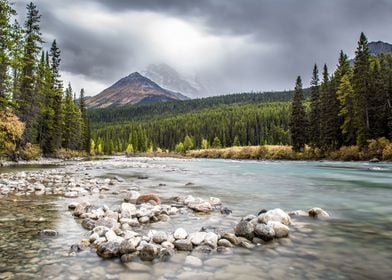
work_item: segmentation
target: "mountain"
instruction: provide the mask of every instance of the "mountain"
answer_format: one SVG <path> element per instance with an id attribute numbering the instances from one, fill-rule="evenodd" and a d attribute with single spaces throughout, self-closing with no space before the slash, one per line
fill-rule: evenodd
<path id="1" fill-rule="evenodd" d="M 196 78 L 185 77 L 179 73 L 173 68 L 166 64 L 150 64 L 142 73 L 143 75 L 158 83 L 163 87 L 170 90 L 175 91 L 182 92 L 188 96 L 195 97 L 200 97 L 209 95 L 209 90 Z"/>
<path id="2" fill-rule="evenodd" d="M 99 108 L 116 107 L 128 104 L 139 104 L 161 102 L 190 99 L 180 93 L 171 91 L 163 88 L 156 83 L 136 72 L 135 72 L 121 79 L 114 84 L 97 95 L 87 99 L 86 103 L 89 108 Z"/>
<path id="3" fill-rule="evenodd" d="M 391 53 L 392 53 L 392 44 L 387 43 L 385 42 L 380 41 L 376 42 L 372 42 L 368 43 L 368 47 L 371 54 L 374 55 L 378 55 L 384 53 L 384 54 Z"/>

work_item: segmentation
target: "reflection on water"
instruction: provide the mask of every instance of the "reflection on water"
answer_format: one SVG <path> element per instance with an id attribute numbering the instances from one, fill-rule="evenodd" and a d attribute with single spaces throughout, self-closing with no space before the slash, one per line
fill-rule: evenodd
<path id="1" fill-rule="evenodd" d="M 226 218 L 215 212 L 211 215 L 174 217 L 169 223 L 159 223 L 146 226 L 142 231 L 153 229 L 174 230 L 181 226 L 190 231 L 209 225 L 230 228 L 244 215 L 256 213 L 263 208 L 269 209 L 279 207 L 287 211 L 318 206 L 328 211 L 333 218 L 327 221 L 320 221 L 304 218 L 295 221 L 290 238 L 269 243 L 250 250 L 236 248 L 232 254 L 220 254 L 204 255 L 191 253 L 203 260 L 203 266 L 198 268 L 184 266 L 185 253 L 176 254 L 169 263 L 132 263 L 124 265 L 117 260 L 102 261 L 94 252 L 86 251 L 78 254 L 74 257 L 68 256 L 70 246 L 85 237 L 86 232 L 67 210 L 67 204 L 74 200 L 51 196 L 8 197 L 0 201 L 0 278 L 11 277 L 18 279 L 153 279 L 214 279 L 286 279 L 297 278 L 312 279 L 316 278 L 333 279 L 390 279 L 392 275 L 390 265 L 392 261 L 392 166 L 387 164 L 371 165 L 364 163 L 308 162 L 274 162 L 202 160 L 146 159 L 115 158 L 107 161 L 80 162 L 62 168 L 69 168 L 69 174 L 88 173 L 94 176 L 106 177 L 121 176 L 125 181 L 112 187 L 116 192 L 132 187 L 144 192 L 156 191 L 163 199 L 176 195 L 213 196 L 220 197 L 226 206 L 233 210 L 233 215 Z M 109 193 L 84 198 L 99 206 L 103 204 L 118 205 L 122 200 L 121 195 Z M 46 238 L 39 235 L 40 229 L 56 229 L 59 233 L 57 237 Z"/>

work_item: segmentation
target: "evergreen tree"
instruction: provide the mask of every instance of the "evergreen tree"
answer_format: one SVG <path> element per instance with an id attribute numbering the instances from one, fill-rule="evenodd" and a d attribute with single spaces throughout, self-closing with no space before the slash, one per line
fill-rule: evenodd
<path id="1" fill-rule="evenodd" d="M 236 135 L 233 141 L 233 145 L 231 146 L 241 146 L 241 145 L 238 135 Z"/>
<path id="2" fill-rule="evenodd" d="M 9 69 L 11 65 L 11 60 L 10 53 L 12 46 L 12 27 L 9 22 L 12 16 L 16 14 L 15 10 L 11 6 L 6 0 L 0 0 L 0 110 L 4 110 L 9 103 L 10 99 L 10 82 Z"/>
<path id="3" fill-rule="evenodd" d="M 309 141 L 312 148 L 320 147 L 320 101 L 319 78 L 319 73 L 317 65 L 315 64 L 313 69 L 313 73 L 311 83 L 311 102 L 310 106 L 309 129 Z"/>
<path id="4" fill-rule="evenodd" d="M 302 88 L 302 83 L 301 78 L 302 77 L 298 76 L 296 82 L 295 91 L 292 103 L 292 108 L 290 122 L 290 129 L 293 149 L 296 151 L 303 151 L 306 141 L 306 120 L 305 111 L 303 103 L 304 99 Z"/>
<path id="5" fill-rule="evenodd" d="M 27 5 L 27 16 L 24 27 L 25 27 L 25 42 L 24 51 L 22 59 L 22 71 L 21 76 L 20 89 L 18 93 L 15 97 L 19 107 L 19 115 L 21 120 L 26 123 L 26 128 L 24 136 L 24 142 L 32 142 L 36 133 L 37 117 L 39 108 L 38 105 L 39 99 L 36 93 L 35 88 L 37 65 L 37 56 L 41 49 L 40 45 L 42 42 L 39 23 L 41 17 L 35 4 L 31 2 L 31 3 Z"/>
<path id="6" fill-rule="evenodd" d="M 215 137 L 213 140 L 212 147 L 215 148 L 222 148 L 222 144 L 219 138 L 220 137 Z"/>
<path id="7" fill-rule="evenodd" d="M 338 98 L 340 103 L 340 107 L 339 116 L 343 117 L 343 122 L 341 126 L 342 133 L 344 138 L 344 145 L 351 145 L 355 144 L 355 131 L 354 122 L 353 99 L 353 91 L 352 86 L 350 81 L 351 77 L 348 73 L 341 78 L 337 93 Z"/>
<path id="8" fill-rule="evenodd" d="M 192 138 L 190 136 L 186 135 L 184 139 L 183 145 L 186 152 L 187 151 L 193 149 L 194 145 Z"/>
<path id="9" fill-rule="evenodd" d="M 208 140 L 203 138 L 201 142 L 201 149 L 208 149 L 209 147 L 209 145 Z"/>
<path id="10" fill-rule="evenodd" d="M 361 33 L 356 52 L 354 67 L 353 71 L 352 84 L 354 92 L 354 113 L 355 111 L 354 121 L 356 129 L 356 133 L 357 145 L 363 148 L 367 145 L 367 141 L 369 138 L 369 131 L 370 127 L 369 116 L 369 101 L 368 103 L 370 89 L 369 78 L 370 71 L 369 56 L 369 52 L 367 39 L 363 32 Z"/>
<path id="11" fill-rule="evenodd" d="M 85 102 L 84 89 L 81 89 L 80 93 L 79 104 L 82 120 L 82 144 L 81 149 L 82 149 L 88 152 L 90 149 L 89 145 L 90 141 L 89 123 L 87 114 L 87 110 Z"/>

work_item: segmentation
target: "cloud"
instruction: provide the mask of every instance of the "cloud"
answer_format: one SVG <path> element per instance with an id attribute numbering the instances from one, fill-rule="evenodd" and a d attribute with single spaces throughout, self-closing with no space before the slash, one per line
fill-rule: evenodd
<path id="1" fill-rule="evenodd" d="M 295 1 L 289 0 L 241 0 L 188 1 L 180 0 L 131 0 L 87 0 L 83 1 L 37 0 L 36 2 L 43 15 L 42 28 L 48 42 L 56 37 L 62 52 L 62 69 L 68 78 L 79 88 L 85 83 L 87 91 L 93 94 L 133 71 L 142 70 L 147 64 L 164 62 L 185 73 L 195 73 L 214 84 L 217 93 L 221 93 L 251 90 L 276 90 L 292 88 L 297 75 L 303 75 L 305 84 L 309 78 L 314 63 L 322 64 L 326 63 L 333 69 L 337 62 L 338 52 L 342 49 L 352 57 L 360 31 L 364 31 L 371 40 L 382 40 L 392 42 L 392 35 L 389 31 L 392 24 L 390 14 L 392 3 L 387 0 L 314 0 L 310 1 L 302 0 Z M 19 11 L 26 1 L 18 0 L 16 4 Z"/>

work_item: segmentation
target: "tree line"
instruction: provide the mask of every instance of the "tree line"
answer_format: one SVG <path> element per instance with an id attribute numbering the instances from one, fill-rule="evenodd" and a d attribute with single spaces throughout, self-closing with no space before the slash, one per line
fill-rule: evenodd
<path id="1" fill-rule="evenodd" d="M 48 50 L 44 50 L 40 24 L 41 16 L 35 4 L 31 2 L 26 7 L 26 18 L 22 27 L 15 18 L 16 12 L 8 0 L 0 0 L 0 109 L 3 114 L 0 117 L 0 123 L 6 121 L 4 116 L 16 115 L 24 128 L 22 135 L 14 137 L 11 131 L 1 130 L 0 124 L 0 140 L 13 142 L 15 148 L 33 144 L 37 144 L 45 155 L 51 155 L 61 148 L 76 150 L 89 150 L 90 138 L 89 125 L 85 103 L 84 90 L 82 89 L 78 102 L 70 84 L 64 89 L 60 74 L 61 52 L 55 39 Z"/>
<path id="2" fill-rule="evenodd" d="M 392 138 L 392 54 L 382 54 L 376 57 L 369 54 L 367 37 L 361 33 L 355 55 L 354 63 L 350 63 L 347 55 L 341 50 L 336 71 L 330 76 L 327 65 L 324 65 L 320 81 L 318 66 L 314 65 L 310 91 L 310 109 L 306 110 L 306 102 L 303 94 L 301 77 L 297 78 L 292 104 L 290 123 L 290 132 L 292 140 L 292 145 L 295 151 L 302 151 L 307 143 L 312 148 L 327 152 L 339 149 L 340 147 L 357 145 L 360 149 L 366 149 L 371 139 L 384 138 L 388 139 Z"/>

